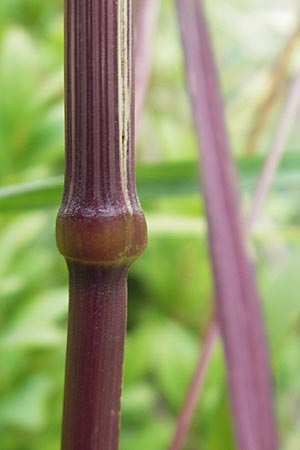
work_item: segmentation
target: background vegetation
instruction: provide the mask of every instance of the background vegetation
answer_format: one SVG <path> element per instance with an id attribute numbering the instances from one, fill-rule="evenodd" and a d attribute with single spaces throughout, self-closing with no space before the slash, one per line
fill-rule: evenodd
<path id="1" fill-rule="evenodd" d="M 1 0 L 0 9 L 0 289 L 0 448 L 4 450 L 54 450 L 59 448 L 67 311 L 67 274 L 63 258 L 59 256 L 55 246 L 54 229 L 61 179 L 49 179 L 57 188 L 54 193 L 39 191 L 36 198 L 43 208 L 27 209 L 25 192 L 21 203 L 5 202 L 6 186 L 63 174 L 63 21 L 61 0 Z M 132 267 L 129 278 L 129 310 L 122 420 L 121 450 L 166 450 L 177 416 L 200 351 L 202 338 L 211 315 L 213 294 L 207 248 L 205 218 L 201 197 L 197 194 L 191 168 L 196 162 L 196 147 L 186 93 L 177 27 L 171 0 L 164 0 L 155 45 L 151 83 L 137 148 L 141 195 L 149 226 L 149 243 L 146 254 Z M 217 2 L 206 2 L 220 69 L 230 135 L 239 170 L 241 200 L 246 214 L 250 194 L 276 126 L 276 121 L 288 81 L 299 69 L 298 44 L 285 62 L 283 72 L 274 64 L 295 28 L 298 11 L 295 0 L 221 0 Z M 252 250 L 266 313 L 281 441 L 283 450 L 299 450 L 300 364 L 300 180 L 299 127 L 297 123 L 288 143 L 285 157 L 254 234 Z M 231 428 L 222 351 L 217 344 L 186 448 L 190 450 L 234 450 Z M 268 110 L 268 117 L 261 132 L 251 141 L 249 134 L 255 118 L 261 119 L 259 105 L 277 76 L 281 79 L 280 87 Z"/>

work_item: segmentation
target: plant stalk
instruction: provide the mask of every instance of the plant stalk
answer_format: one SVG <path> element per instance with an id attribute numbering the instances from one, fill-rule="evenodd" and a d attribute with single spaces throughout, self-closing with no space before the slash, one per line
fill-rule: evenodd
<path id="1" fill-rule="evenodd" d="M 65 186 L 61 207 L 57 219 L 57 246 L 66 259 L 69 271 L 70 299 L 62 440 L 62 450 L 117 450 L 118 446 L 123 357 L 127 306 L 126 280 L 129 266 L 144 250 L 146 243 L 146 230 L 145 221 L 136 195 L 133 152 L 134 136 L 133 65 L 132 1 L 118 0 L 111 2 L 104 0 L 65 0 L 65 83 L 66 151 Z"/>

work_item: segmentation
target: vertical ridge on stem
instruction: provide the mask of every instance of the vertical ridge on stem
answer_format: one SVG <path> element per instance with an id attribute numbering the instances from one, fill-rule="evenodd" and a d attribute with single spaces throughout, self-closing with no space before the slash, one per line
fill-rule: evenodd
<path id="1" fill-rule="evenodd" d="M 88 205 L 102 209 L 116 202 L 123 203 L 125 208 L 124 198 L 130 197 L 131 204 L 127 205 L 128 209 L 139 206 L 135 196 L 131 195 L 135 190 L 134 181 L 129 177 L 133 159 L 132 142 L 135 127 L 131 124 L 133 96 L 132 51 L 132 37 L 131 2 L 123 0 L 109 2 L 90 0 L 86 2 L 65 0 L 66 54 L 66 133 L 67 137 L 66 148 L 66 180 L 70 180 L 70 174 L 74 172 L 75 176 L 71 183 L 66 183 L 63 205 L 64 210 L 71 210 L 77 206 L 73 203 L 80 199 Z"/>

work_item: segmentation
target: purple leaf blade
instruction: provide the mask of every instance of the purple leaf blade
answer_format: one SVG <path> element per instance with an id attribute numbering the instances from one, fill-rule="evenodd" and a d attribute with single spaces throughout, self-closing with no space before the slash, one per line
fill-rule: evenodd
<path id="1" fill-rule="evenodd" d="M 280 115 L 279 121 L 261 172 L 258 178 L 256 187 L 252 198 L 249 212 L 246 223 L 246 231 L 251 232 L 254 227 L 260 211 L 270 189 L 286 145 L 292 128 L 297 116 L 297 112 L 299 108 L 300 96 L 300 77 L 298 73 L 292 80 L 287 90 L 286 98 L 284 99 L 282 111 Z M 203 340 L 203 349 L 200 356 L 192 379 L 190 384 L 177 422 L 175 431 L 170 450 L 180 450 L 182 447 L 189 430 L 197 405 L 197 401 L 200 395 L 207 371 L 216 339 L 219 333 L 214 316 L 209 325 Z"/>
<path id="2" fill-rule="evenodd" d="M 278 447 L 274 420 L 268 355 L 262 316 L 256 287 L 252 269 L 247 257 L 235 189 L 235 177 L 223 115 L 223 109 L 219 90 L 217 74 L 208 33 L 200 3 L 196 0 L 176 0 L 185 58 L 187 80 L 201 156 L 201 169 L 208 224 L 208 229 L 215 285 L 217 313 L 223 340 L 228 372 L 228 378 L 238 446 L 240 450 L 274 450 Z"/>

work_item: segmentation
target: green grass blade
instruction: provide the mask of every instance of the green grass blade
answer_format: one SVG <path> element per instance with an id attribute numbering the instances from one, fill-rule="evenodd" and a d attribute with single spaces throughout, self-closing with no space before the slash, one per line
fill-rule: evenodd
<path id="1" fill-rule="evenodd" d="M 153 164 L 141 165 L 137 167 L 137 183 L 140 198 L 142 202 L 164 197 L 184 196 L 199 193 L 198 173 L 196 161 L 181 161 L 179 162 L 169 162 Z M 24 211 L 28 210 L 52 208 L 58 207 L 62 195 L 63 183 L 63 176 L 57 176 L 31 182 L 0 187 L 0 212 Z M 281 191 L 293 188 L 300 185 L 300 156 L 295 153 L 290 153 L 284 157 L 274 183 L 274 189 Z M 258 174 L 265 158 L 256 156 L 255 157 L 241 158 L 238 161 L 238 166 L 243 189 L 248 190 L 253 188 Z"/>

